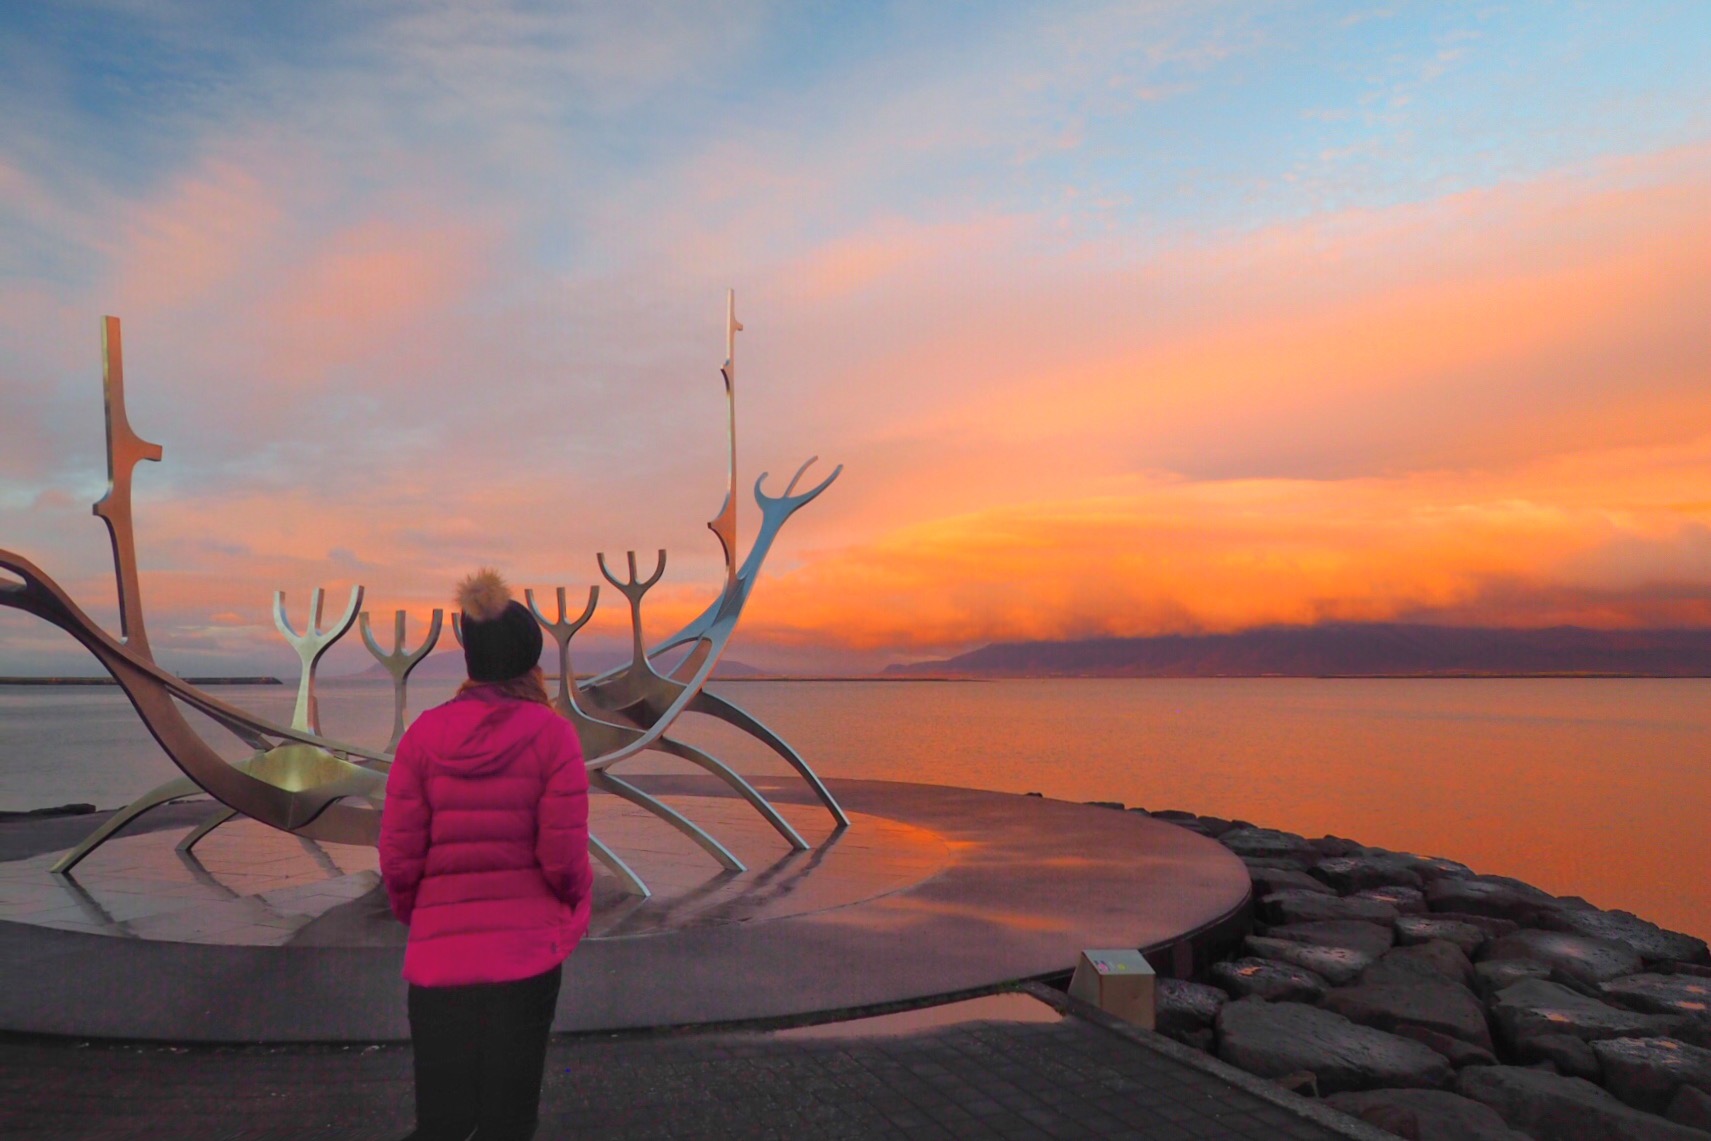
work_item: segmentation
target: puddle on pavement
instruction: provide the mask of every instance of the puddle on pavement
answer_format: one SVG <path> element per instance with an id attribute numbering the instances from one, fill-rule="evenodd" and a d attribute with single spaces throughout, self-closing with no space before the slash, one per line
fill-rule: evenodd
<path id="1" fill-rule="evenodd" d="M 1063 1020 L 1060 1011 L 1028 994 L 1011 992 L 872 1017 L 793 1028 L 771 1033 L 773 1038 L 786 1041 L 888 1037 L 924 1032 L 972 1022 L 1053 1023 Z"/>

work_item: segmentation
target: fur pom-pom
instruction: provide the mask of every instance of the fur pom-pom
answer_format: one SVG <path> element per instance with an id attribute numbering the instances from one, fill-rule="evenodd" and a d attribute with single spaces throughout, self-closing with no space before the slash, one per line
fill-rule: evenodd
<path id="1" fill-rule="evenodd" d="M 482 568 L 459 583 L 455 598 L 466 619 L 483 622 L 493 620 L 503 614 L 512 599 L 510 588 L 494 568 Z"/>

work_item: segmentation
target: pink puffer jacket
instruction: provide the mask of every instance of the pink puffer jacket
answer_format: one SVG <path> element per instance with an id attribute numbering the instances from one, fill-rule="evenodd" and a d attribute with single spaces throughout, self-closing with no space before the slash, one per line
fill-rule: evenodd
<path id="1" fill-rule="evenodd" d="M 512 981 L 536 975 L 563 961 L 586 932 L 590 919 L 592 874 L 588 853 L 588 779 L 573 726 L 549 708 L 477 688 L 421 715 L 401 739 L 388 780 L 379 846 L 381 870 L 394 914 L 410 928 L 402 974 L 413 985 L 443 986 Z"/>

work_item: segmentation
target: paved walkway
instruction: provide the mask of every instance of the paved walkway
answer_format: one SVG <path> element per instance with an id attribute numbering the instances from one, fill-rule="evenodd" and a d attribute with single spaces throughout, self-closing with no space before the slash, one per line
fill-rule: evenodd
<path id="1" fill-rule="evenodd" d="M 1329 1141 L 1336 1138 L 1389 1138 L 1362 1124 L 1222 1066 L 1160 1037 L 1123 1026 L 1060 996 L 1049 996 L 1069 1015 L 1056 1022 L 971 1022 L 897 1036 L 800 1037 L 800 1033 L 716 1032 L 619 1038 L 560 1038 L 549 1053 L 540 1137 L 615 1138 L 1092 1138 L 1137 1137 L 1155 1141 Z M 0 1134 L 10 1138 L 138 1138 L 351 1141 L 402 1137 L 412 1125 L 410 1055 L 406 1046 L 189 1049 L 0 1039 Z"/>

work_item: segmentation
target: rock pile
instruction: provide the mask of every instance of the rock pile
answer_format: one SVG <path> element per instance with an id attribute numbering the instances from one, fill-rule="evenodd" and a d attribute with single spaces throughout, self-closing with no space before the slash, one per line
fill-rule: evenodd
<path id="1" fill-rule="evenodd" d="M 1155 817 L 1214 838 L 1247 863 L 1253 883 L 1257 927 L 1229 961 L 1209 964 L 1200 980 L 1159 980 L 1158 1030 L 1259 1076 L 1300 1087 L 1309 1073 L 1326 1103 L 1408 1139 L 1711 1141 L 1711 954 L 1705 941 L 1658 927 L 1627 912 L 1601 910 L 1576 897 L 1557 897 L 1513 878 L 1480 874 L 1454 861 L 1385 850 L 1334 837 L 1317 839 L 1184 812 L 1160 812 Z"/>

